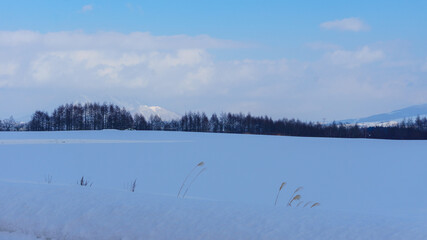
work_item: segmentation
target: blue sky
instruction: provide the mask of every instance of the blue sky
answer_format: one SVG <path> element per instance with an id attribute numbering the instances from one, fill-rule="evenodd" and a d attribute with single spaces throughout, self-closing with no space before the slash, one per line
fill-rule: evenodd
<path id="1" fill-rule="evenodd" d="M 81 101 L 85 100 L 110 101 L 117 98 L 126 105 L 138 104 L 159 105 L 180 113 L 191 110 L 250 112 L 254 114 L 268 114 L 274 117 L 297 117 L 305 120 L 340 119 L 363 116 L 388 111 L 405 106 L 427 102 L 427 13 L 427 1 L 421 1 L 282 1 L 21 1 L 2 1 L 0 12 L 0 102 L 12 98 L 15 106 L 0 106 L 0 117 L 29 114 L 36 109 L 49 109 L 66 101 Z M 53 92 L 48 98 L 45 92 Z"/>

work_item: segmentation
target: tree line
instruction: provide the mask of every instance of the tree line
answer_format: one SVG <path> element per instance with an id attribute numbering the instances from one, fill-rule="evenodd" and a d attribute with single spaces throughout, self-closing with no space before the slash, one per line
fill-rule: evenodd
<path id="1" fill-rule="evenodd" d="M 351 124 L 336 123 L 324 124 L 317 122 L 305 122 L 295 119 L 284 119 L 275 120 L 267 116 L 252 116 L 251 114 L 215 113 L 209 116 L 202 112 L 188 112 L 180 119 L 165 121 L 158 116 L 151 116 L 147 119 L 141 114 L 132 115 L 128 110 L 113 104 L 85 103 L 87 104 L 67 104 L 59 106 L 50 114 L 43 111 L 36 111 L 32 116 L 31 120 L 21 128 L 30 131 L 56 131 L 112 129 L 125 130 L 151 130 L 201 132 L 253 134 L 311 137 L 361 138 L 396 139 L 427 139 L 427 119 L 418 117 L 414 120 L 409 119 L 392 126 L 378 126 L 370 127 Z M 10 121 L 6 124 L 9 128 L 4 128 L 4 122 L 0 122 L 0 130 L 10 130 Z"/>
<path id="2" fill-rule="evenodd" d="M 0 120 L 0 131 L 19 131 L 26 130 L 26 124 L 15 121 L 15 120 L 12 115 L 11 117 L 4 119 L 5 120 Z"/>
<path id="3" fill-rule="evenodd" d="M 36 111 L 28 124 L 28 130 L 33 131 L 59 131 L 82 130 L 91 130 L 114 129 L 124 130 L 133 128 L 134 124 L 134 119 L 129 111 L 116 105 L 110 104 L 87 103 L 85 104 L 70 104 L 62 105 L 55 109 L 50 116 L 47 112 L 40 111 Z"/>

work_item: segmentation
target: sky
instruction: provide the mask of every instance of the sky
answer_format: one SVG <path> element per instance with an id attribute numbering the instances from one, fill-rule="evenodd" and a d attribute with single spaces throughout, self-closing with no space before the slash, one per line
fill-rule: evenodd
<path id="1" fill-rule="evenodd" d="M 50 111 L 61 104 L 86 101 L 111 102 L 126 106 L 141 105 L 159 106 L 181 114 L 190 111 L 250 113 L 254 115 L 268 115 L 274 118 L 296 118 L 313 121 L 336 120 L 362 117 L 394 110 L 413 105 L 427 103 L 427 1 L 323 1 L 201 1 L 79 1 L 42 0 L 38 1 L 7 0 L 0 2 L 0 120 L 12 115 L 18 119 L 28 118 L 36 110 Z"/>

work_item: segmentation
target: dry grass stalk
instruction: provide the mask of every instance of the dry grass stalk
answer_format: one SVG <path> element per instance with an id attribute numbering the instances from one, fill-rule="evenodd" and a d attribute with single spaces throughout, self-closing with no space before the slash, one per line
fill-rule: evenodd
<path id="1" fill-rule="evenodd" d="M 132 182 L 131 186 L 130 190 L 132 191 L 130 192 L 135 192 L 137 179 L 136 179 Z"/>
<path id="2" fill-rule="evenodd" d="M 301 195 L 297 194 L 299 195 L 295 195 L 292 199 L 289 204 L 289 206 L 291 206 L 292 202 L 296 200 L 300 200 L 301 199 Z"/>
<path id="3" fill-rule="evenodd" d="M 282 183 L 277 194 L 275 201 L 275 206 L 277 203 L 277 202 L 280 192 L 282 189 L 286 184 L 286 182 L 282 182 Z"/>
<path id="4" fill-rule="evenodd" d="M 300 201 L 297 205 L 296 207 L 298 207 L 305 201 Z"/>
<path id="5" fill-rule="evenodd" d="M 188 186 L 186 190 L 183 195 L 183 197 L 184 199 L 189 189 L 194 182 L 200 174 L 204 172 L 206 169 L 207 168 L 203 168 L 192 180 Z"/>
<path id="6" fill-rule="evenodd" d="M 288 202 L 288 206 L 291 206 L 291 202 L 293 201 L 294 195 L 303 189 L 303 187 L 301 186 L 297 188 L 292 195 Z"/>
<path id="7" fill-rule="evenodd" d="M 320 205 L 321 204 L 317 202 L 315 203 L 310 207 L 312 208 Z"/>
<path id="8" fill-rule="evenodd" d="M 52 183 L 52 176 L 51 175 L 47 175 L 46 177 L 45 175 L 45 182 L 49 184 Z"/>
<path id="9" fill-rule="evenodd" d="M 189 173 L 185 178 L 181 186 L 177 195 L 177 198 L 179 198 L 179 196 L 185 184 L 189 177 L 194 171 L 197 167 L 200 167 L 204 165 L 204 162 L 202 161 L 196 165 Z"/>
<path id="10" fill-rule="evenodd" d="M 305 208 L 306 207 L 310 204 L 312 203 L 312 201 L 308 201 L 310 202 L 305 203 L 303 207 Z"/>

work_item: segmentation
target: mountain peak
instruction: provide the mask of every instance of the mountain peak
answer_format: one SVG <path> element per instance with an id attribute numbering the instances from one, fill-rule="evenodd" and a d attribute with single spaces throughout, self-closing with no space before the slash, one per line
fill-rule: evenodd
<path id="1" fill-rule="evenodd" d="M 149 117 L 153 115 L 153 116 L 157 115 L 158 116 L 163 120 L 170 121 L 170 120 L 179 119 L 181 116 L 178 114 L 169 110 L 163 108 L 159 106 L 158 106 L 139 105 L 138 107 L 134 108 L 132 112 L 142 114 L 144 117 L 148 119 Z"/>

